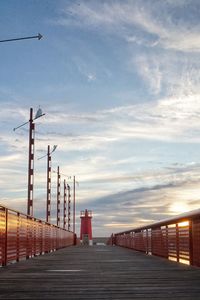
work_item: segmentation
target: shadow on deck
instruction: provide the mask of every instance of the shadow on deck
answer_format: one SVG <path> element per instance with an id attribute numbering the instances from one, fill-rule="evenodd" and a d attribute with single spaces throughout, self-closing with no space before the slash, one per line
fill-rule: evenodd
<path id="1" fill-rule="evenodd" d="M 102 246 L 84 247 L 78 246 L 74 247 L 72 246 L 55 252 L 40 256 L 5 267 L 0 268 L 0 299 L 49 299 L 47 300 L 74 299 L 155 299 L 200 299 L 200 269 L 193 267 L 169 261 L 165 259 L 145 255 L 139 252 L 119 247 Z"/>

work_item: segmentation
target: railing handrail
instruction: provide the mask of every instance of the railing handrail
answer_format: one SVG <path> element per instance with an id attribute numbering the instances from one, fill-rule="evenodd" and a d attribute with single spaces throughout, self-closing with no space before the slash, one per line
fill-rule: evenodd
<path id="1" fill-rule="evenodd" d="M 24 216 L 30 218 L 28 219 L 32 219 L 41 223 L 49 225 L 54 227 L 59 228 L 66 231 L 70 232 L 74 233 L 73 232 L 66 229 L 58 226 L 55 224 L 50 223 L 45 221 L 33 216 L 29 215 L 27 215 L 27 214 L 16 210 L 6 206 L 0 204 L 0 210 L 1 208 L 6 209 L 8 209 L 6 210 L 11 211 L 13 212 Z"/>
<path id="2" fill-rule="evenodd" d="M 141 231 L 147 229 L 155 228 L 161 226 L 170 225 L 176 223 L 187 221 L 188 221 L 195 218 L 196 217 L 200 216 L 200 209 L 196 209 L 189 212 L 183 213 L 175 217 L 168 218 L 160 221 L 146 225 L 138 227 L 128 230 L 120 232 L 113 234 L 116 235 L 127 234 L 134 231 L 134 232 Z"/>
<path id="3" fill-rule="evenodd" d="M 178 262 L 184 262 L 191 265 L 200 267 L 200 246 L 199 242 L 200 238 L 200 208 L 183 214 L 147 225 L 124 231 L 113 234 L 111 236 L 107 243 L 110 245 L 115 245 L 124 247 L 143 252 L 150 255 L 154 255 L 177 261 Z"/>
<path id="4" fill-rule="evenodd" d="M 76 234 L 66 229 L 50 223 L 46 222 L 35 217 L 4 206 L 0 204 L 0 266 L 5 266 L 9 263 L 18 261 L 21 259 L 27 259 L 34 256 L 39 255 L 60 249 L 61 248 L 74 245 L 76 244 Z"/>

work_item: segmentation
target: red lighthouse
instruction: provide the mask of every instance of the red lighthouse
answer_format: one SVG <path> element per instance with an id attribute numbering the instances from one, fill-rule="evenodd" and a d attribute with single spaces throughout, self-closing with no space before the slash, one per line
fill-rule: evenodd
<path id="1" fill-rule="evenodd" d="M 92 211 L 86 209 L 85 211 L 81 211 L 80 217 L 81 219 L 80 236 L 80 240 L 81 244 L 86 245 L 91 245 L 93 244 L 92 237 L 92 221 L 91 223 L 92 215 Z"/>

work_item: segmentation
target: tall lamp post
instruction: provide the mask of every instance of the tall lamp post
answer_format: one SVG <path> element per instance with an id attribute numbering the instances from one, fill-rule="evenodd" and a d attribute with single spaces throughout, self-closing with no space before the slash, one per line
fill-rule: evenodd
<path id="1" fill-rule="evenodd" d="M 75 186 L 76 184 L 75 176 L 73 176 L 73 231 L 75 234 L 75 214 L 76 216 L 75 210 L 75 206 L 76 192 Z"/>
<path id="2" fill-rule="evenodd" d="M 66 225 L 67 209 L 67 199 L 68 201 L 68 226 L 70 229 L 70 218 L 71 200 L 70 187 L 67 183 L 66 185 L 66 181 L 64 178 L 64 183 L 63 204 L 63 228 L 66 229 Z M 60 226 L 61 219 L 60 218 L 60 206 L 61 184 L 61 175 L 66 176 L 68 177 L 68 181 L 72 177 L 62 173 L 60 173 L 60 169 L 58 165 L 57 170 L 56 172 L 55 170 L 52 172 L 57 173 L 57 226 Z M 68 190 L 68 194 L 67 192 Z"/>
<path id="3" fill-rule="evenodd" d="M 60 226 L 60 185 L 61 187 L 60 180 L 60 176 L 61 178 L 60 172 L 59 165 L 57 168 L 57 226 Z"/>
<path id="4" fill-rule="evenodd" d="M 67 206 L 66 208 L 67 201 L 66 196 L 67 198 L 67 188 L 66 181 L 64 178 L 64 192 L 63 196 L 64 194 L 63 212 L 63 228 L 66 229 L 66 218 L 67 214 L 66 216 Z"/>
<path id="5" fill-rule="evenodd" d="M 27 206 L 27 214 L 32 216 L 33 214 L 33 192 L 34 174 L 34 157 L 35 133 L 35 125 L 33 121 L 45 115 L 44 113 L 43 115 L 41 108 L 38 109 L 36 114 L 34 119 L 33 116 L 33 108 L 30 108 L 30 120 L 20 125 L 13 129 L 14 131 L 20 128 L 29 123 L 29 146 L 28 165 L 28 187 Z"/>
<path id="6" fill-rule="evenodd" d="M 57 146 L 58 145 L 54 145 L 53 149 L 54 150 L 50 151 L 50 145 L 48 145 L 47 158 L 47 194 L 46 211 L 46 222 L 50 222 L 51 206 L 51 154 L 56 150 Z"/>
<path id="7" fill-rule="evenodd" d="M 68 231 L 70 231 L 71 223 L 71 197 L 70 186 L 71 185 L 67 184 L 67 188 L 68 194 L 67 192 L 68 204 Z"/>
<path id="8" fill-rule="evenodd" d="M 50 223 L 51 207 L 51 154 L 56 150 L 57 146 L 58 145 L 54 145 L 52 151 L 50 151 L 50 145 L 48 145 L 47 150 L 47 154 L 37 159 L 39 160 L 45 157 L 47 157 L 47 192 L 46 209 L 46 222 Z"/>
<path id="9" fill-rule="evenodd" d="M 75 180 L 77 179 L 75 178 L 77 177 L 73 176 L 73 231 L 75 234 L 76 219 L 76 185 L 79 186 L 79 182 Z"/>

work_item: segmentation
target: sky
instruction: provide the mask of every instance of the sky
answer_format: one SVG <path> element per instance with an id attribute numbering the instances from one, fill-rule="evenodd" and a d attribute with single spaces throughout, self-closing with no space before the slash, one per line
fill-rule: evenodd
<path id="1" fill-rule="evenodd" d="M 26 213 L 27 197 L 28 125 L 13 132 L 13 128 L 29 120 L 30 107 L 36 112 L 39 106 L 46 115 L 36 121 L 35 143 L 34 216 L 45 220 L 46 196 L 46 159 L 37 159 L 46 154 L 48 145 L 59 145 L 52 155 L 52 206 L 51 219 L 55 224 L 56 208 L 56 169 L 60 165 L 61 180 L 66 179 L 71 186 L 70 176 L 76 176 L 77 213 L 76 226 L 79 235 L 79 210 L 89 209 L 93 211 L 93 235 L 98 236 L 108 236 L 113 232 L 118 232 L 158 221 L 188 211 L 199 208 L 200 197 L 200 0 L 100 0 L 55 0 L 0 0 L 0 40 L 42 34 L 43 38 L 39 41 L 35 39 L 15 42 L 0 43 L 0 204 Z"/>

